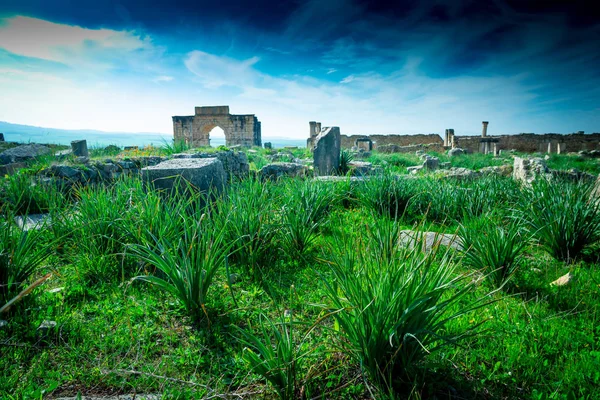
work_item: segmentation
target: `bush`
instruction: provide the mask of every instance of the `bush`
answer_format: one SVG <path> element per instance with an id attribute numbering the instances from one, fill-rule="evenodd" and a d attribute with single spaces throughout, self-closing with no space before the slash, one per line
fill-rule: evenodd
<path id="1" fill-rule="evenodd" d="M 579 256 L 584 248 L 600 239 L 600 203 L 591 196 L 593 185 L 583 182 L 572 182 L 556 180 L 539 179 L 533 183 L 531 187 L 525 191 L 520 209 L 520 213 L 531 235 L 555 258 L 562 261 L 571 262 Z"/>
<path id="2" fill-rule="evenodd" d="M 468 286 L 459 286 L 463 277 L 454 277 L 454 269 L 447 253 L 438 255 L 437 250 L 425 254 L 420 251 L 421 245 L 398 247 L 398 229 L 393 221 L 380 220 L 367 229 L 371 236 L 364 241 L 359 237 L 353 240 L 346 237 L 339 238 L 331 252 L 334 258 L 332 264 L 333 280 L 326 280 L 327 294 L 332 304 L 329 309 L 335 319 L 337 328 L 346 340 L 341 342 L 343 349 L 359 363 L 371 379 L 383 389 L 392 390 L 394 377 L 406 376 L 424 356 L 443 344 L 451 342 L 466 334 L 466 331 L 452 337 L 443 330 L 449 320 L 456 318 L 475 308 L 475 304 L 464 302 Z M 455 311 L 454 305 L 459 301 L 463 302 L 459 311 Z"/>
<path id="3" fill-rule="evenodd" d="M 462 239 L 464 257 L 463 262 L 467 265 L 478 270 L 485 272 L 497 287 L 502 286 L 512 275 L 518 266 L 518 258 L 528 242 L 522 229 L 515 223 L 507 225 L 497 224 L 486 218 L 461 227 L 459 235 Z"/>

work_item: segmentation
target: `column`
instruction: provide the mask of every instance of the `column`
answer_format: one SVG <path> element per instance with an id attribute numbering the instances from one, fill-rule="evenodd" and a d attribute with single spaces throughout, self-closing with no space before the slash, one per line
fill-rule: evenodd
<path id="1" fill-rule="evenodd" d="M 482 137 L 486 137 L 487 135 L 487 129 L 489 122 L 487 121 L 482 121 L 483 128 L 482 129 Z"/>

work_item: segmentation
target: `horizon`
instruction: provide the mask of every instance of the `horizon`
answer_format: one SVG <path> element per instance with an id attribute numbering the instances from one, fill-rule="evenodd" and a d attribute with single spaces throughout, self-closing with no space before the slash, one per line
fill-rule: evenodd
<path id="1" fill-rule="evenodd" d="M 489 121 L 488 134 L 600 132 L 600 17 L 582 1 L 531 3 L 499 0 L 486 5 L 475 1 L 384 4 L 349 0 L 268 3 L 235 1 L 222 5 L 174 0 L 146 6 L 128 0 L 115 3 L 86 2 L 74 9 L 67 0 L 59 0 L 50 5 L 41 2 L 8 0 L 0 9 L 0 120 L 50 129 L 173 135 L 171 116 L 192 114 L 196 106 L 229 105 L 232 114 L 255 114 L 262 123 L 263 138 L 307 139 L 309 121 L 320 121 L 325 126 L 339 126 L 343 135 L 443 133 L 446 128 L 454 128 L 457 135 L 479 135 L 483 119 Z"/>

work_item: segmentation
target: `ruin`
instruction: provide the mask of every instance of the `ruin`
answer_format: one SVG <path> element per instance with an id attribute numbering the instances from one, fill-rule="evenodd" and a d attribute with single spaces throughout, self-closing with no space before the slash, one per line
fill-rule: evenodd
<path id="1" fill-rule="evenodd" d="M 316 137 L 320 134 L 321 130 L 321 122 L 310 121 L 309 124 L 310 129 L 309 133 L 309 137 L 307 140 L 307 148 L 312 149 L 314 148 L 315 142 Z"/>
<path id="2" fill-rule="evenodd" d="M 203 107 L 195 107 L 195 115 L 191 116 L 172 116 L 173 124 L 174 139 L 177 143 L 182 141 L 191 146 L 199 147 L 204 146 L 210 146 L 210 133 L 213 128 L 219 127 L 224 131 L 226 142 L 226 146 L 233 146 L 237 145 L 249 147 L 254 146 L 261 146 L 261 123 L 254 114 L 236 115 L 230 114 L 229 110 L 229 106 L 207 106 Z"/>

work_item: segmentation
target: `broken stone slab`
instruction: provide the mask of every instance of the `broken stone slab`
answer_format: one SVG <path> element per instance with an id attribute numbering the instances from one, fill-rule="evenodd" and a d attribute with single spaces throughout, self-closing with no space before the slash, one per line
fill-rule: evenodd
<path id="1" fill-rule="evenodd" d="M 24 231 L 37 230 L 51 223 L 51 219 L 50 214 L 30 214 L 26 216 L 17 216 L 13 218 L 17 226 Z"/>
<path id="2" fill-rule="evenodd" d="M 453 235 L 435 232 L 425 232 L 409 230 L 401 230 L 398 243 L 402 246 L 408 247 L 412 249 L 416 244 L 421 244 L 423 252 L 429 252 L 436 247 L 443 246 L 451 248 L 455 250 L 462 250 L 463 248 L 461 238 L 456 235 Z"/>
<path id="3" fill-rule="evenodd" d="M 407 167 L 407 169 L 408 173 L 415 174 L 416 174 L 423 169 L 423 166 L 419 165 L 421 166 L 415 166 Z"/>
<path id="4" fill-rule="evenodd" d="M 28 161 L 36 158 L 40 156 L 45 155 L 51 152 L 50 148 L 46 146 L 38 144 L 29 144 L 27 145 L 22 145 L 8 149 L 0 153 L 0 164 L 7 164 L 19 162 Z"/>
<path id="5" fill-rule="evenodd" d="M 513 179 L 514 179 L 527 185 L 531 184 L 534 180 L 541 176 L 547 176 L 549 171 L 545 161 L 541 158 L 532 158 L 530 159 L 515 157 L 513 167 Z"/>
<path id="6" fill-rule="evenodd" d="M 77 157 L 88 157 L 89 155 L 87 145 L 87 141 L 85 140 L 76 140 L 71 142 L 71 146 L 73 154 Z"/>
<path id="7" fill-rule="evenodd" d="M 370 175 L 373 171 L 373 167 L 372 163 L 368 162 L 358 161 L 350 161 L 348 164 L 351 170 L 353 175 L 360 176 Z"/>
<path id="8" fill-rule="evenodd" d="M 465 154 L 465 151 L 461 148 L 453 148 L 448 151 L 448 156 L 451 157 L 460 156 Z"/>
<path id="9" fill-rule="evenodd" d="M 448 170 L 441 171 L 443 175 L 442 176 L 446 178 L 462 180 L 460 179 L 471 179 L 479 177 L 481 174 L 477 172 L 470 169 L 459 167 L 453 167 Z"/>
<path id="10" fill-rule="evenodd" d="M 334 175 L 338 170 L 340 161 L 341 141 L 340 131 L 339 127 L 329 127 L 323 129 L 319 135 L 315 138 L 315 145 L 313 153 L 314 165 L 315 174 L 321 176 L 330 175 Z"/>
<path id="11" fill-rule="evenodd" d="M 204 192 L 213 191 L 220 192 L 224 189 L 227 178 L 222 162 L 216 158 L 201 158 L 197 159 L 173 159 L 165 161 L 153 166 L 149 166 L 142 169 L 142 180 L 153 183 L 156 188 L 173 192 L 177 191 L 183 192 L 187 190 L 187 182 L 199 190 Z"/>
<path id="12" fill-rule="evenodd" d="M 27 167 L 27 165 L 23 162 L 13 162 L 15 163 L 11 163 L 4 165 L 0 165 L 0 177 L 2 177 L 6 175 L 12 175 L 19 171 L 19 170 Z"/>
<path id="13" fill-rule="evenodd" d="M 280 163 L 275 163 L 269 164 L 261 168 L 259 172 L 259 177 L 262 179 L 266 179 L 275 180 L 282 177 L 306 177 L 308 169 L 305 165 L 297 163 L 292 163 L 282 162 Z"/>
<path id="14" fill-rule="evenodd" d="M 437 157 L 433 157 L 427 156 L 424 161 L 423 165 L 423 168 L 429 171 L 434 171 L 438 169 L 439 169 L 439 160 Z"/>
<path id="15" fill-rule="evenodd" d="M 571 282 L 574 277 L 570 272 L 560 277 L 554 281 L 550 283 L 550 286 L 563 286 Z"/>
<path id="16" fill-rule="evenodd" d="M 55 176 L 66 179 L 73 180 L 81 180 L 84 176 L 81 170 L 72 167 L 67 165 L 52 165 L 50 169 L 46 171 L 46 175 L 51 176 Z"/>

